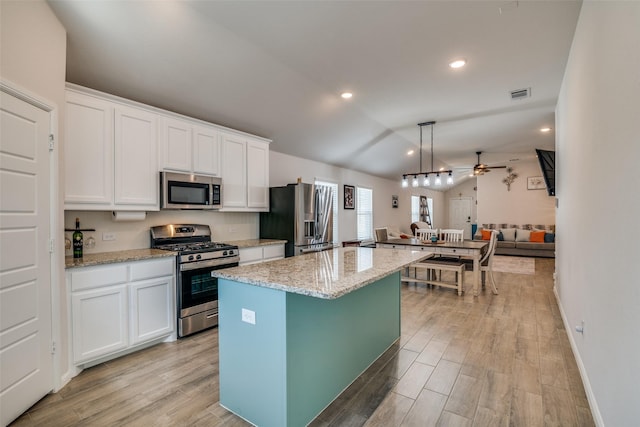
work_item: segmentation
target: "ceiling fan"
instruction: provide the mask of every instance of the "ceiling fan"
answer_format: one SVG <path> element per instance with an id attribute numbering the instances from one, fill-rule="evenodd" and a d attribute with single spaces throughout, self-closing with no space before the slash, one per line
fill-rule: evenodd
<path id="1" fill-rule="evenodd" d="M 482 175 L 486 173 L 491 171 L 491 169 L 498 168 L 505 168 L 508 166 L 489 166 L 485 164 L 481 163 L 480 159 L 481 151 L 476 151 L 477 157 L 477 163 L 473 168 L 473 175 L 477 176 Z"/>

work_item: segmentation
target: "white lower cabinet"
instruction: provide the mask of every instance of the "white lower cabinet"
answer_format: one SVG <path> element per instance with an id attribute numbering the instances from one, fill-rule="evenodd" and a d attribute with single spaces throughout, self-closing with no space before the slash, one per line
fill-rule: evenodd
<path id="1" fill-rule="evenodd" d="M 239 248 L 239 265 L 245 265 L 258 263 L 276 259 L 284 258 L 285 253 L 284 248 L 284 244 L 274 244 L 276 245 L 257 246 L 255 247 Z"/>
<path id="2" fill-rule="evenodd" d="M 132 283 L 129 288 L 130 326 L 130 340 L 131 344 L 136 344 L 144 342 L 160 336 L 171 334 L 174 330 L 173 325 L 176 321 L 174 307 L 170 304 L 173 300 L 171 293 L 173 281 L 172 276 L 159 279 Z"/>
<path id="3" fill-rule="evenodd" d="M 67 270 L 67 284 L 71 297 L 71 324 L 73 364 L 78 365 L 115 355 L 127 350 L 135 350 L 136 346 L 174 334 L 176 321 L 175 298 L 175 259 L 171 257 L 157 259 L 119 263 L 102 266 L 76 268 Z"/>
<path id="4" fill-rule="evenodd" d="M 127 285 L 123 284 L 73 293 L 72 298 L 73 333 L 73 356 L 76 363 L 90 360 L 126 349 L 128 345 L 127 324 L 128 311 L 127 306 Z"/>

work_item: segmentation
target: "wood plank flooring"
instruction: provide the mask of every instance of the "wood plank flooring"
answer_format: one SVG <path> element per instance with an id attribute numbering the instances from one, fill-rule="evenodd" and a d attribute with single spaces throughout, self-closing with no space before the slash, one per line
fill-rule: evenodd
<path id="1" fill-rule="evenodd" d="M 552 290 L 554 259 L 536 259 L 536 275 L 494 273 L 500 294 L 495 296 L 487 289 L 476 299 L 470 291 L 459 297 L 455 290 L 402 285 L 402 328 L 400 341 L 394 345 L 312 422 L 313 426 L 590 426 L 594 424 L 579 374 Z M 85 370 L 58 393 L 46 396 L 11 425 L 16 426 L 243 426 L 250 425 L 218 405 L 218 336 L 216 328 L 173 343 L 165 343 Z"/>

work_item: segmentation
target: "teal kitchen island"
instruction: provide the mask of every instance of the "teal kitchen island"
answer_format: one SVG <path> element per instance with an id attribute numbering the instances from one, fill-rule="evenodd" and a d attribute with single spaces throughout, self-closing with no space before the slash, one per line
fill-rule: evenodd
<path id="1" fill-rule="evenodd" d="M 256 426 L 303 426 L 308 424 L 400 337 L 400 270 L 431 255 L 416 251 L 347 247 L 293 257 L 270 262 L 212 271 L 218 277 L 219 305 L 219 346 L 220 404 Z"/>

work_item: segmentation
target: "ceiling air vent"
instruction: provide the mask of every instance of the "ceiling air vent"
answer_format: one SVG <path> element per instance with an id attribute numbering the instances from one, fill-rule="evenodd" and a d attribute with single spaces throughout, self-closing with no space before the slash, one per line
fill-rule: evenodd
<path id="1" fill-rule="evenodd" d="M 515 100 L 527 98 L 531 96 L 531 92 L 530 88 L 526 88 L 524 89 L 514 90 L 510 92 L 511 98 L 513 100 Z"/>

